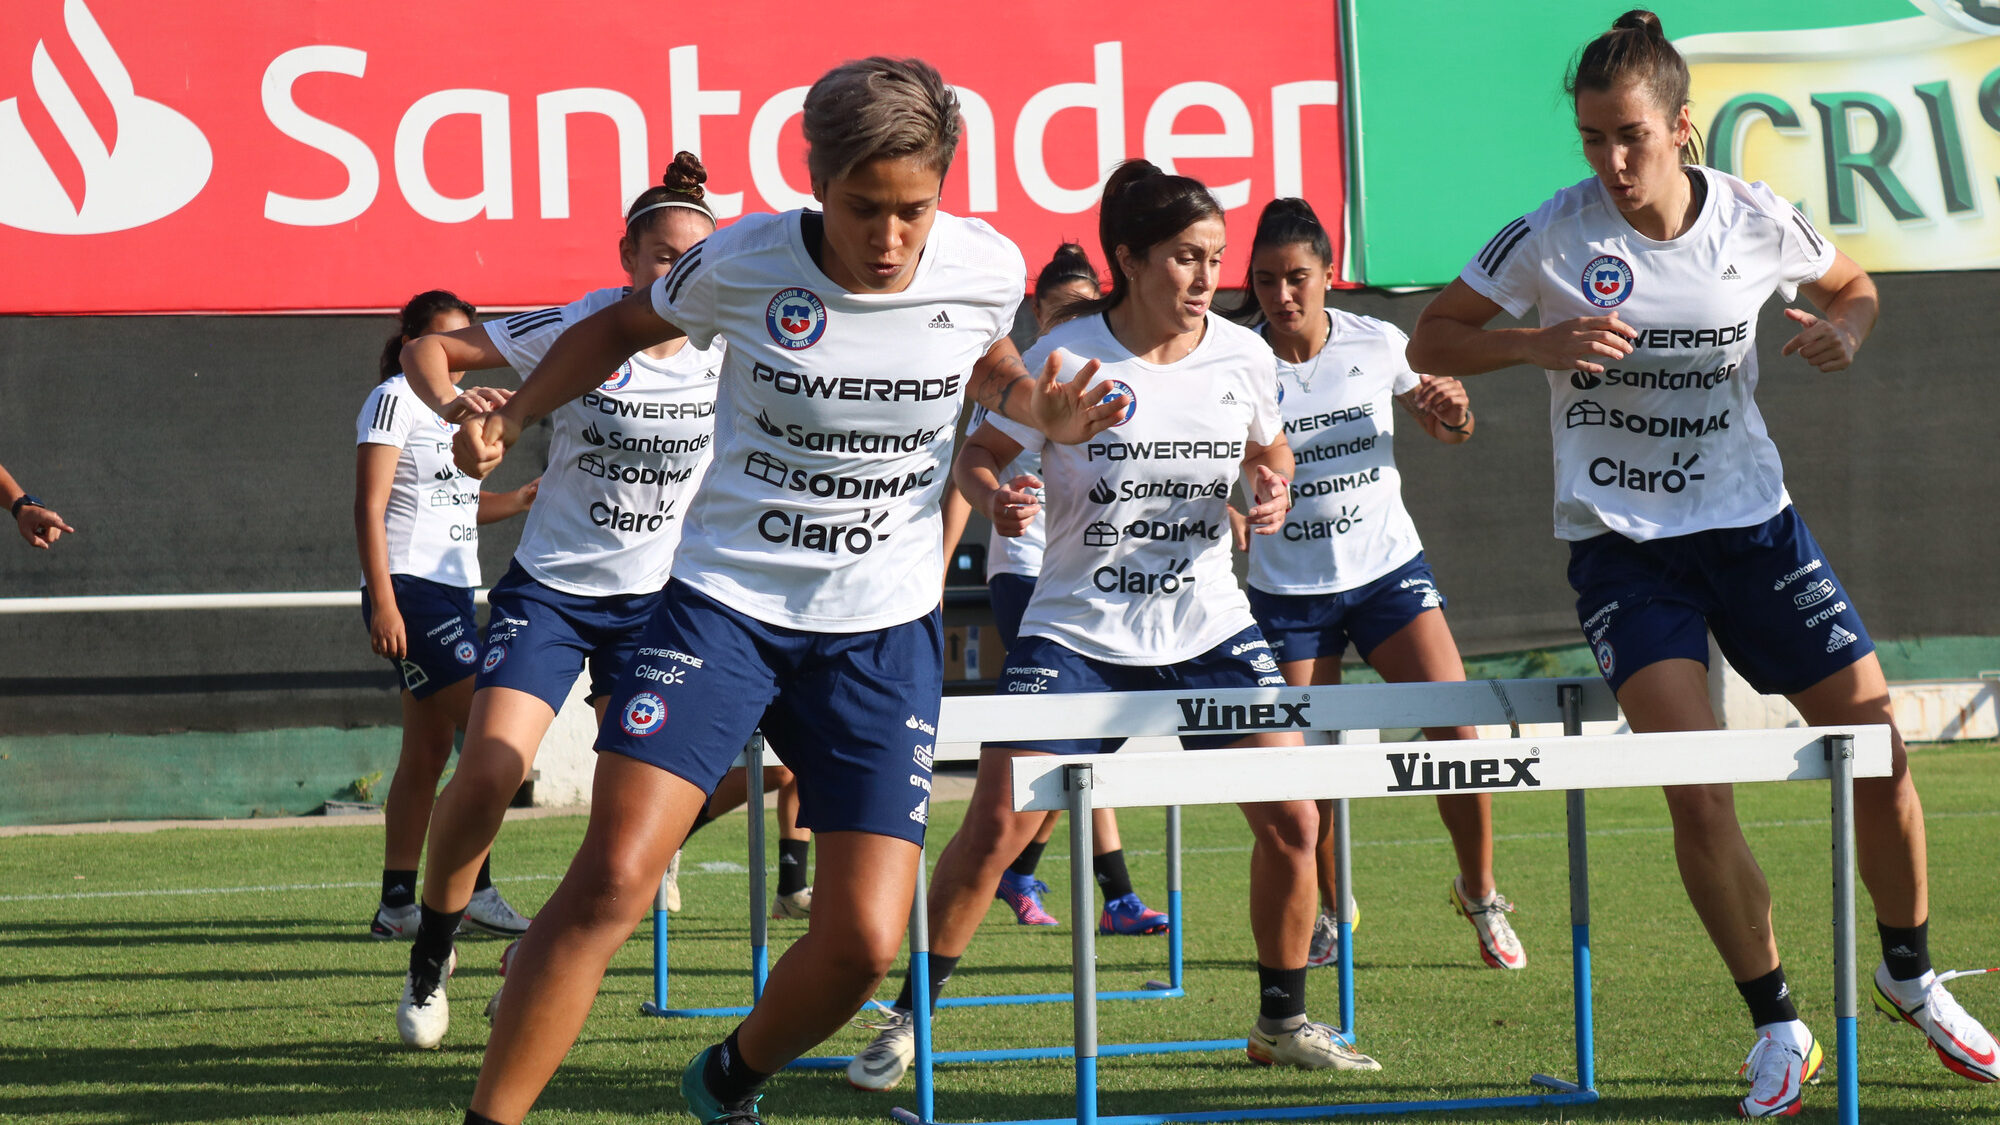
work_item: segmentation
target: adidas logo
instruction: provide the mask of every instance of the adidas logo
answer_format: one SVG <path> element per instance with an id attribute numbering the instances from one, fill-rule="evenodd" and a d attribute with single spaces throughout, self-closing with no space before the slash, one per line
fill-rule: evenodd
<path id="1" fill-rule="evenodd" d="M 1287 998 L 1290 994 L 1279 986 L 1274 985 L 1268 987 L 1263 990 L 1262 995 L 1275 998 Z"/>
<path id="2" fill-rule="evenodd" d="M 1740 276 L 1735 266 L 1731 263 L 1721 275 L 1720 280 L 1739 280 Z"/>
<path id="3" fill-rule="evenodd" d="M 1232 392 L 1226 392 L 1220 400 L 1220 404 L 1228 406 L 1237 404 L 1237 400 Z"/>
<path id="4" fill-rule="evenodd" d="M 1915 957 L 1915 952 L 1906 945 L 1900 944 L 1886 951 L 1887 956 L 1905 958 L 1911 958 Z"/>
<path id="5" fill-rule="evenodd" d="M 1858 640 L 1857 636 L 1836 623 L 1829 636 L 1825 651 L 1829 653 L 1835 652 Z"/>
<path id="6" fill-rule="evenodd" d="M 1790 995 L 1788 982 L 1781 982 L 1780 988 L 1777 994 L 1777 999 L 1785 999 Z"/>
<path id="7" fill-rule="evenodd" d="M 1347 373 L 1347 377 L 1354 378 L 1362 376 L 1364 371 L 1356 365 L 1351 367 Z"/>
<path id="8" fill-rule="evenodd" d="M 953 323 L 945 310 L 941 310 L 929 322 L 927 327 L 935 329 L 949 329 L 954 327 Z"/>

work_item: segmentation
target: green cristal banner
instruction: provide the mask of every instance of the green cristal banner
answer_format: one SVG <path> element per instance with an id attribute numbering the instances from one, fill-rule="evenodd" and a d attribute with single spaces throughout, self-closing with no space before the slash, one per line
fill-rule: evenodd
<path id="1" fill-rule="evenodd" d="M 1770 185 L 1796 204 L 1862 266 L 1873 271 L 1995 268 L 2000 261 L 2000 0 L 1820 0 L 1779 4 L 1732 0 L 1660 0 L 1652 6 L 1690 65 L 1693 115 L 1714 166 Z M 1384 288 L 1449 282 L 1492 233 L 1562 188 L 1588 176 L 1562 85 L 1565 69 L 1579 49 L 1633 3 L 1585 0 L 1413 3 L 1408 0 L 1347 0 L 1351 135 L 1352 277 Z"/>

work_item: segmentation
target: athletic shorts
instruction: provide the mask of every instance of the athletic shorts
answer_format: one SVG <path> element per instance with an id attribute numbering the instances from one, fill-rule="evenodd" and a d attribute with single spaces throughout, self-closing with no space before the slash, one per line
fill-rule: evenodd
<path id="1" fill-rule="evenodd" d="M 1604 677 L 1615 692 L 1633 672 L 1663 659 L 1682 658 L 1707 663 L 1709 632 L 1730 664 L 1760 693 L 1787 695 L 1809 688 L 1875 650 L 1857 611 L 1801 517 L 1789 506 L 1767 522 L 1749 527 L 1711 530 L 1639 543 L 1611 533 L 1572 543 L 1568 579 L 1578 594 L 1577 615 Z"/>
<path id="2" fill-rule="evenodd" d="M 515 563 L 489 593 L 489 623 L 476 688 L 504 687 L 532 694 L 559 712 L 579 674 L 588 666 L 590 681 L 587 699 L 593 701 L 608 695 L 637 645 L 639 635 L 659 602 L 660 593 L 594 596 L 565 593 L 538 582 Z"/>
<path id="3" fill-rule="evenodd" d="M 472 589 L 442 584 L 416 576 L 391 574 L 392 590 L 406 631 L 407 657 L 390 662 L 397 667 L 401 688 L 420 701 L 474 674 L 479 651 L 475 641 L 477 626 Z M 372 628 L 372 605 L 364 590 L 360 606 L 364 626 Z"/>
<path id="4" fill-rule="evenodd" d="M 747 616 L 677 580 L 670 580 L 618 685 L 597 740 L 597 749 L 646 761 L 710 793 L 753 733 L 761 728 L 775 754 L 798 778 L 801 826 L 817 831 L 858 831 L 922 843 L 926 826 L 943 666 L 941 614 L 937 611 L 903 625 L 857 633 L 821 633 L 773 625 Z"/>
<path id="5" fill-rule="evenodd" d="M 1424 553 L 1420 551 L 1412 560 L 1383 577 L 1355 589 L 1328 594 L 1286 595 L 1269 593 L 1250 587 L 1247 592 L 1251 609 L 1278 660 L 1291 661 L 1342 656 L 1351 640 L 1359 656 L 1365 661 L 1377 646 L 1429 609 L 1442 609 L 1448 602 L 1438 590 Z"/>
<path id="6" fill-rule="evenodd" d="M 999 684 L 999 693 L 1017 695 L 1158 690 L 1198 690 L 1286 685 L 1268 644 L 1254 624 L 1200 655 L 1178 663 L 1161 666 L 1132 666 L 1103 662 L 1078 653 L 1054 639 L 1037 635 L 1024 636 L 1010 652 Z M 1127 740 L 1123 737 L 1086 738 L 985 744 L 1055 754 L 1111 753 Z M 1233 744 L 1248 736 L 1239 732 L 1215 736 L 1181 736 L 1184 748 L 1209 749 Z"/>
<path id="7" fill-rule="evenodd" d="M 990 603 L 995 624 L 999 632 L 1005 649 L 1011 652 L 1019 637 L 1019 626 L 1036 585 L 1036 577 L 1005 572 L 990 576 L 987 581 Z"/>

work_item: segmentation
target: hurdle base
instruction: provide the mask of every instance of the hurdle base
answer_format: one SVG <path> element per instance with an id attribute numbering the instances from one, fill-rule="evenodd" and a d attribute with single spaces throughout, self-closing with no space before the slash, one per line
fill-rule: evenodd
<path id="1" fill-rule="evenodd" d="M 662 1008 L 649 1001 L 641 1004 L 640 1012 L 643 1016 L 666 1018 L 689 1018 L 734 1016 L 739 1017 L 747 1015 L 751 1010 L 750 1006 L 736 1006 L 693 1008 Z"/>
<path id="2" fill-rule="evenodd" d="M 1076 1053 L 1073 1044 L 1057 1047 L 1037 1047 L 985 1050 L 933 1052 L 933 1064 L 977 1063 L 1061 1059 L 1073 1059 Z M 1228 1039 L 1106 1045 L 1099 1047 L 1098 1057 L 1119 1057 L 1179 1053 L 1242 1050 L 1248 1045 L 1244 1039 Z M 808 1070 L 844 1069 L 853 1056 L 816 1056 L 795 1060 L 787 1069 Z"/>
<path id="3" fill-rule="evenodd" d="M 1530 1084 L 1549 1088 L 1566 1093 L 1576 1093 L 1585 1092 L 1585 1088 L 1577 1083 L 1542 1074 L 1535 1074 L 1530 1077 Z"/>
<path id="4" fill-rule="evenodd" d="M 1169 1125 L 1247 1121 L 1308 1120 L 1348 1116 L 1397 1114 L 1499 1108 L 1525 1108 L 1595 1104 L 1601 1097 L 1595 1089 L 1549 1094 L 1390 1102 L 1352 1103 L 1297 1107 L 1280 1107 L 1159 1114 L 1100 1115 L 1095 1119 L 1098 1125 Z M 890 1110 L 890 1118 L 901 1125 L 954 1125 L 943 1121 L 928 1121 L 901 1107 Z M 978 1125 L 1074 1125 L 1075 1118 L 1052 1118 L 983 1122 Z"/>
<path id="5" fill-rule="evenodd" d="M 1017 994 L 970 997 L 946 997 L 938 1003 L 939 1008 L 998 1006 L 1057 1003 L 1066 1004 L 1073 1002 L 1074 996 L 1070 991 L 1061 993 Z M 1148 980 L 1140 990 L 1104 991 L 1097 993 L 1098 1001 L 1170 999 L 1186 996 L 1184 990 L 1159 981 Z"/>

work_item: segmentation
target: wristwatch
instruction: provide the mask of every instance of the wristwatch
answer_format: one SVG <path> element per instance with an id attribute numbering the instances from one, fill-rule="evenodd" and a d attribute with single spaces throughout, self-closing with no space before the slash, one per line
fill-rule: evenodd
<path id="1" fill-rule="evenodd" d="M 27 506 L 47 507 L 40 499 L 30 494 L 25 493 L 11 504 L 10 514 L 17 519 L 21 510 Z"/>

